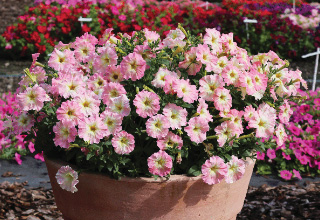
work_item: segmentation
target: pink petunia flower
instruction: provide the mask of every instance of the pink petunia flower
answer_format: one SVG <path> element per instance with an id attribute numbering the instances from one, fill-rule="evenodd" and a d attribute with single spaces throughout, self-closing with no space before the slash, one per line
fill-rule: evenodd
<path id="1" fill-rule="evenodd" d="M 200 93 L 200 97 L 206 100 L 207 101 L 213 101 L 214 97 L 214 92 L 216 89 L 224 86 L 223 78 L 220 75 L 216 74 L 214 75 L 207 75 L 201 78 L 199 81 L 200 88 L 199 89 Z"/>
<path id="2" fill-rule="evenodd" d="M 152 92 L 150 92 L 143 90 L 136 95 L 134 101 L 133 99 L 133 103 L 136 107 L 137 108 L 136 111 L 139 116 L 143 118 L 147 118 L 148 116 L 150 117 L 156 114 L 157 114 L 160 109 L 160 100 L 158 95 Z"/>
<path id="3" fill-rule="evenodd" d="M 223 159 L 218 156 L 211 156 L 202 166 L 202 170 L 201 168 L 202 174 L 202 178 L 204 182 L 210 185 L 216 184 L 221 182 L 226 176 L 228 172 L 228 168 L 226 164 L 224 163 Z"/>
<path id="4" fill-rule="evenodd" d="M 111 82 L 115 82 L 120 83 L 123 79 L 124 77 L 122 73 L 121 72 L 121 68 L 120 66 L 110 65 L 108 66 L 107 66 L 105 71 L 106 73 L 106 79 Z"/>
<path id="5" fill-rule="evenodd" d="M 94 115 L 87 118 L 83 118 L 83 119 L 79 121 L 78 129 L 78 133 L 79 137 L 83 139 L 84 141 L 88 141 L 91 144 L 95 143 L 99 143 L 102 138 L 107 135 L 107 128 L 105 124 L 103 122 L 99 115 Z"/>
<path id="6" fill-rule="evenodd" d="M 135 53 L 131 53 L 124 57 L 120 64 L 121 68 L 122 73 L 123 72 L 125 80 L 126 79 L 130 79 L 133 81 L 135 81 L 141 79 L 144 75 L 144 73 L 146 69 L 146 62 L 140 54 L 133 52 Z"/>
<path id="7" fill-rule="evenodd" d="M 215 131 L 217 136 L 218 136 L 218 141 L 219 147 L 223 147 L 228 139 L 231 139 L 234 135 L 235 137 L 236 133 L 237 129 L 236 130 L 235 124 L 230 121 L 224 121 L 221 125 L 217 126 L 214 130 Z"/>
<path id="8" fill-rule="evenodd" d="M 23 111 L 27 111 L 32 110 L 40 111 L 44 105 L 44 102 L 47 101 L 51 101 L 51 98 L 49 97 L 44 89 L 36 84 L 32 88 L 28 87 L 24 92 L 17 95 L 17 98 L 19 102 L 19 104 Z"/>
<path id="9" fill-rule="evenodd" d="M 302 178 L 298 170 L 293 169 L 294 178 L 295 177 L 296 177 L 301 180 Z"/>
<path id="10" fill-rule="evenodd" d="M 170 123 L 164 115 L 157 114 L 157 115 L 151 117 L 147 120 L 146 125 L 146 131 L 149 136 L 155 138 L 159 139 L 163 138 L 168 134 L 169 130 Z"/>
<path id="11" fill-rule="evenodd" d="M 55 49 L 54 50 L 52 53 L 48 62 L 48 65 L 54 69 L 58 71 L 66 71 L 72 66 L 76 63 L 75 57 L 74 56 L 74 52 L 71 52 L 73 51 L 67 49 L 67 50 L 62 51 Z"/>
<path id="12" fill-rule="evenodd" d="M 80 119 L 84 118 L 84 116 L 82 112 L 78 110 L 81 109 L 81 108 L 77 102 L 73 100 L 72 101 L 68 100 L 64 102 L 63 102 L 61 106 L 61 107 L 58 108 L 56 112 L 58 121 L 59 120 L 62 120 L 71 121 L 73 125 L 77 125 Z"/>
<path id="13" fill-rule="evenodd" d="M 228 172 L 226 176 L 225 181 L 228 183 L 232 183 L 242 178 L 245 172 L 245 163 L 242 159 L 238 159 L 236 156 L 232 155 L 232 159 L 227 163 L 228 168 Z"/>
<path id="14" fill-rule="evenodd" d="M 178 79 L 173 82 L 173 89 L 177 94 L 177 96 L 184 99 L 182 100 L 188 103 L 192 103 L 198 99 L 198 90 L 197 90 L 195 85 L 191 85 L 188 78 L 187 80 L 182 79 Z"/>
<path id="15" fill-rule="evenodd" d="M 162 139 L 157 140 L 157 145 L 160 149 L 161 150 L 165 150 L 169 148 L 174 148 L 181 149 L 181 148 L 183 145 L 183 141 L 181 137 L 175 134 L 170 131 L 169 131 L 167 135 L 167 136 Z"/>
<path id="16" fill-rule="evenodd" d="M 208 123 L 209 122 L 204 119 L 199 117 L 194 117 L 189 120 L 188 125 L 184 130 L 186 131 L 191 140 L 192 141 L 197 143 L 198 144 L 203 142 L 206 138 L 206 132 L 210 131 L 209 130 L 209 126 Z"/>
<path id="17" fill-rule="evenodd" d="M 292 173 L 290 171 L 286 170 L 281 170 L 283 171 L 280 171 L 281 178 L 282 178 L 286 180 L 290 180 L 292 177 Z"/>
<path id="18" fill-rule="evenodd" d="M 202 64 L 196 60 L 197 56 L 196 57 L 197 48 L 195 47 L 191 47 L 189 51 L 185 52 L 185 60 L 180 62 L 179 65 L 180 68 L 188 69 L 187 70 L 188 75 L 196 75 L 200 70 L 202 66 Z"/>
<path id="19" fill-rule="evenodd" d="M 283 159 L 284 158 L 287 160 L 291 160 L 291 159 L 290 155 L 288 155 L 284 152 L 282 152 Z"/>
<path id="20" fill-rule="evenodd" d="M 163 114 L 167 119 L 169 122 L 171 128 L 174 129 L 181 129 L 181 127 L 186 125 L 187 123 L 187 110 L 181 107 L 176 105 L 176 104 L 169 103 L 164 107 L 163 112 Z"/>
<path id="21" fill-rule="evenodd" d="M 284 144 L 287 139 L 287 134 L 284 128 L 283 124 L 279 124 L 276 130 L 275 131 L 277 139 L 276 140 L 278 146 L 280 146 Z"/>
<path id="22" fill-rule="evenodd" d="M 110 110 L 112 112 L 117 113 L 123 117 L 127 116 L 129 115 L 131 110 L 130 105 L 130 101 L 125 94 L 120 96 L 115 98 L 112 98 L 109 107 L 108 105 L 108 110 Z"/>
<path id="23" fill-rule="evenodd" d="M 119 114 L 111 112 L 107 110 L 106 110 L 102 113 L 101 113 L 100 117 L 105 125 L 106 125 L 107 129 L 105 136 L 107 137 L 112 134 L 113 136 L 122 130 L 122 118 Z"/>
<path id="24" fill-rule="evenodd" d="M 16 162 L 20 165 L 22 164 L 21 155 L 19 153 L 15 153 L 15 158 Z"/>
<path id="25" fill-rule="evenodd" d="M 172 163 L 172 158 L 164 151 L 160 150 L 160 151 L 153 154 L 148 158 L 148 162 L 149 172 L 154 175 L 160 176 L 162 177 L 167 175 L 170 174 L 171 169 L 173 164 Z"/>
<path id="26" fill-rule="evenodd" d="M 62 148 L 68 148 L 71 142 L 75 141 L 75 139 L 77 135 L 77 130 L 71 121 L 60 121 L 56 123 L 57 124 L 53 127 L 53 131 L 55 134 L 55 136 L 53 140 L 56 146 L 60 146 Z"/>
<path id="27" fill-rule="evenodd" d="M 112 98 L 114 98 L 118 97 L 122 95 L 126 95 L 127 93 L 124 87 L 124 86 L 119 83 L 114 82 L 110 82 L 102 89 L 104 89 L 102 95 L 103 102 L 107 105 L 110 105 Z"/>
<path id="28" fill-rule="evenodd" d="M 293 112 L 291 109 L 289 104 L 287 100 L 286 99 L 283 105 L 278 108 L 280 109 L 279 116 L 280 122 L 287 125 L 289 124 L 289 120 Z"/>
<path id="29" fill-rule="evenodd" d="M 154 74 L 154 78 L 151 82 L 152 85 L 158 88 L 163 88 L 165 86 L 166 82 L 166 76 L 169 75 L 175 78 L 179 78 L 178 74 L 175 72 L 173 72 L 161 67 L 162 68 L 159 68 L 158 72 Z"/>
<path id="30" fill-rule="evenodd" d="M 215 108 L 220 111 L 229 111 L 232 105 L 232 98 L 228 89 L 222 88 L 217 88 L 214 92 L 213 99 Z"/>
<path id="31" fill-rule="evenodd" d="M 56 177 L 57 181 L 61 188 L 67 191 L 69 191 L 73 193 L 78 191 L 79 190 L 75 187 L 78 183 L 78 173 L 71 168 L 71 167 L 67 165 L 68 166 L 62 166 L 58 171 L 55 177 Z"/>
<path id="32" fill-rule="evenodd" d="M 111 141 L 115 151 L 118 154 L 128 154 L 134 150 L 135 146 L 134 136 L 133 135 L 126 132 L 127 131 L 122 131 L 114 135 Z"/>
<path id="33" fill-rule="evenodd" d="M 276 158 L 276 153 L 274 149 L 269 148 L 267 151 L 267 155 L 271 160 L 275 158 Z"/>
<path id="34" fill-rule="evenodd" d="M 199 101 L 199 106 L 198 104 L 197 112 L 199 115 L 199 117 L 204 119 L 208 122 L 212 122 L 213 120 L 212 116 L 209 111 L 208 109 L 208 105 L 205 101 L 205 100 L 201 98 L 197 101 Z"/>
<path id="35" fill-rule="evenodd" d="M 264 160 L 265 158 L 265 154 L 266 153 L 257 151 L 257 159 L 260 160 Z"/>

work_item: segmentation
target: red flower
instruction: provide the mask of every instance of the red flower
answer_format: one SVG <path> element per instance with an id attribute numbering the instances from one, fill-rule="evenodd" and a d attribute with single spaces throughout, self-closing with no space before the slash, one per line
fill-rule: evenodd
<path id="1" fill-rule="evenodd" d="M 47 29 L 46 26 L 37 26 L 37 30 L 41 33 L 45 33 Z"/>
<path id="2" fill-rule="evenodd" d="M 91 30 L 91 28 L 86 25 L 88 24 L 83 24 L 82 29 L 83 32 L 90 32 Z"/>

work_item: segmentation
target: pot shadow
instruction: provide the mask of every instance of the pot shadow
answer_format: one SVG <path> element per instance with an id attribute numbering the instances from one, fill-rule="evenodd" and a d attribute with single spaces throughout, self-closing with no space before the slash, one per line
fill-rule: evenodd
<path id="1" fill-rule="evenodd" d="M 136 220 L 158 218 L 165 215 L 174 209 L 175 206 L 179 203 L 183 203 L 182 200 L 185 191 L 187 187 L 187 182 L 164 182 L 159 184 L 161 188 L 151 195 L 145 195 L 147 199 L 140 203 L 138 208 L 135 209 L 130 219 L 138 219 Z M 128 195 L 128 200 L 131 200 L 130 195 Z"/>
<path id="2" fill-rule="evenodd" d="M 190 186 L 184 196 L 183 200 L 187 207 L 197 205 L 201 200 L 205 200 L 207 199 L 209 194 L 212 189 L 212 186 L 204 183 L 202 179 L 199 179 Z"/>

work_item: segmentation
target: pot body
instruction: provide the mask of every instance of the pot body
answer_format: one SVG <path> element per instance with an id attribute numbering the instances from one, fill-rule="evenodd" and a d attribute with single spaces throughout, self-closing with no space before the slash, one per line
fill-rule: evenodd
<path id="1" fill-rule="evenodd" d="M 246 171 L 243 178 L 231 184 L 223 182 L 211 186 L 204 183 L 201 177 L 189 177 L 181 175 L 172 175 L 169 180 L 161 178 L 155 180 L 152 178 L 121 178 L 121 180 L 114 180 L 105 175 L 98 173 L 86 173 L 84 172 L 79 175 L 79 182 L 76 186 L 79 192 L 73 193 L 63 190 L 58 184 L 55 177 L 58 170 L 61 166 L 68 165 L 65 162 L 46 158 L 46 163 L 55 199 L 57 206 L 62 213 L 65 220 L 88 220 L 92 219 L 99 220 L 147 220 L 156 219 L 169 220 L 173 219 L 186 220 L 227 220 L 236 219 L 237 214 L 241 211 L 248 187 L 254 165 L 254 161 L 250 159 L 246 161 Z"/>

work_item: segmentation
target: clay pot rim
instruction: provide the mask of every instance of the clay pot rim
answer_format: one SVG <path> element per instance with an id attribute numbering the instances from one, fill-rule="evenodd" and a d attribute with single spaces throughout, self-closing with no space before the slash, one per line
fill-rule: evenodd
<path id="1" fill-rule="evenodd" d="M 156 183 L 160 183 L 167 182 L 165 183 L 172 182 L 180 182 L 197 181 L 202 179 L 201 175 L 195 177 L 193 176 L 188 176 L 184 174 L 179 175 L 175 174 L 176 175 L 171 175 L 169 179 L 168 179 L 164 177 L 159 177 L 156 179 L 152 177 L 121 177 L 119 180 L 112 178 L 106 174 L 100 172 L 90 171 L 83 171 L 83 172 L 79 174 L 79 179 L 82 174 L 98 176 L 103 176 L 115 181 L 124 182 L 135 182 Z M 74 169 L 78 168 L 77 167 L 77 166 L 57 158 L 51 158 L 47 156 L 43 156 L 46 162 L 50 162 L 60 166 L 64 166 L 68 165 Z M 247 158 L 245 162 L 246 166 L 246 167 L 256 162 L 250 158 Z M 224 179 L 223 182 L 225 182 Z"/>

